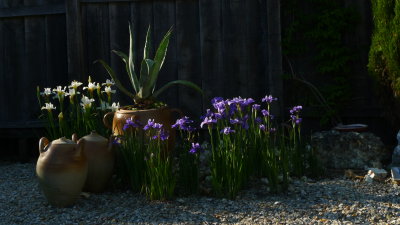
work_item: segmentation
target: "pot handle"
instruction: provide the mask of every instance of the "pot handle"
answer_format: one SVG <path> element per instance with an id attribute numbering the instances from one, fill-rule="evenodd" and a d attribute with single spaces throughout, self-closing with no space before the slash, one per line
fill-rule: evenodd
<path id="1" fill-rule="evenodd" d="M 72 136 L 72 141 L 76 143 L 78 142 L 78 137 L 76 133 L 75 132 Z"/>
<path id="2" fill-rule="evenodd" d="M 40 154 L 44 152 L 44 148 L 48 145 L 49 145 L 49 141 L 46 137 L 42 137 L 39 141 L 39 154 Z"/>
<path id="3" fill-rule="evenodd" d="M 105 114 L 103 118 L 103 124 L 104 124 L 106 128 L 111 129 L 112 129 L 112 122 L 114 115 L 115 112 L 109 112 Z"/>

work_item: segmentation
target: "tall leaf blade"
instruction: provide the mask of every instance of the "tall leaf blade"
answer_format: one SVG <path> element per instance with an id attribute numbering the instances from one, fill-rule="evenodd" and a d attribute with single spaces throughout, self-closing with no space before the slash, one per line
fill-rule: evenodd
<path id="1" fill-rule="evenodd" d="M 100 62 L 102 65 L 106 70 L 110 76 L 114 81 L 116 86 L 125 94 L 132 98 L 135 98 L 135 95 L 134 95 L 125 88 L 117 78 L 114 71 L 112 69 L 105 61 L 101 60 L 97 60 L 96 62 Z"/>
<path id="2" fill-rule="evenodd" d="M 150 77 L 148 85 L 150 86 L 152 90 L 151 90 L 153 93 L 157 81 L 159 72 L 162 67 L 163 64 L 166 56 L 170 38 L 172 31 L 172 26 L 170 29 L 163 38 L 156 52 L 156 54 L 154 60 L 155 63 L 152 70 L 150 74 Z"/>
<path id="3" fill-rule="evenodd" d="M 134 81 L 135 78 L 133 77 L 136 77 L 136 81 L 137 80 L 134 63 L 135 62 L 134 49 L 134 38 L 133 31 L 131 23 L 129 23 L 129 27 L 130 41 L 129 49 L 128 60 L 128 68 L 130 72 L 127 74 L 129 75 L 131 80 Z"/>
<path id="4" fill-rule="evenodd" d="M 144 61 L 146 59 L 150 59 L 151 49 L 152 48 L 151 43 L 151 26 L 149 25 L 146 36 L 145 44 L 144 49 L 143 57 Z"/>
<path id="5" fill-rule="evenodd" d="M 166 84 L 152 95 L 155 97 L 156 97 L 168 88 L 172 86 L 173 85 L 178 84 L 186 86 L 192 88 L 197 91 L 201 93 L 203 96 L 203 92 L 201 88 L 197 85 L 189 81 L 183 80 L 175 80 L 177 81 L 172 81 Z"/>
<path id="6" fill-rule="evenodd" d="M 113 50 L 112 52 L 119 56 L 124 62 L 125 64 L 127 73 L 129 77 L 129 79 L 136 93 L 138 93 L 140 88 L 139 80 L 138 79 L 136 74 L 133 69 L 133 75 L 129 67 L 129 57 L 124 53 L 120 51 Z"/>
<path id="7" fill-rule="evenodd" d="M 141 64 L 140 83 L 140 91 L 139 96 L 142 98 L 146 98 L 150 96 L 152 94 L 149 92 L 149 88 L 146 87 L 145 84 L 148 83 L 149 75 L 151 69 L 155 62 L 149 59 L 143 59 Z"/>

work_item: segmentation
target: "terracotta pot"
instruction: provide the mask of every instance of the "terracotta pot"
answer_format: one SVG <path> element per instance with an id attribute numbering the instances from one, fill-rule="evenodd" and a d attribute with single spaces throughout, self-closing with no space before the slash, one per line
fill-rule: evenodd
<path id="1" fill-rule="evenodd" d="M 87 135 L 83 137 L 78 141 L 77 136 L 73 136 L 73 141 L 78 142 L 82 140 L 84 140 L 85 144 L 83 150 L 88 161 L 88 171 L 86 181 L 83 190 L 85 191 L 98 193 L 104 191 L 112 175 L 114 166 L 114 153 L 112 150 L 112 141 L 105 138 L 101 136 L 94 131 L 92 131 L 90 135 Z"/>
<path id="2" fill-rule="evenodd" d="M 171 125 L 175 123 L 173 119 L 173 112 L 178 113 L 181 118 L 183 114 L 179 109 L 172 108 L 166 107 L 161 107 L 161 108 L 145 110 L 129 110 L 121 109 L 115 112 L 107 113 L 104 117 L 103 121 L 106 127 L 113 130 L 113 135 L 117 136 L 119 135 L 123 135 L 124 131 L 122 129 L 127 119 L 131 119 L 134 121 L 138 121 L 144 125 L 147 124 L 149 119 L 154 119 L 155 122 L 163 124 L 164 128 L 169 132 L 168 147 L 169 151 L 173 150 L 175 143 L 175 138 L 176 130 L 171 128 Z M 112 123 L 110 122 L 112 117 Z"/>
<path id="3" fill-rule="evenodd" d="M 75 203 L 79 197 L 86 179 L 88 166 L 86 157 L 83 153 L 83 146 L 85 141 L 81 140 L 77 143 L 64 137 L 53 141 L 50 144 L 48 138 L 42 137 L 39 142 L 39 156 L 36 167 L 36 172 L 39 182 L 39 184 L 45 196 L 50 204 L 55 206 L 62 207 L 69 206 Z"/>

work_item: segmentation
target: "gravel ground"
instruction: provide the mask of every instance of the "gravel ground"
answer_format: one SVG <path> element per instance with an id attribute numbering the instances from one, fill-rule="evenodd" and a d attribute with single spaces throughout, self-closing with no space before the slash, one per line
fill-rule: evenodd
<path id="1" fill-rule="evenodd" d="M 360 181 L 348 180 L 341 177 L 326 179 L 315 181 L 307 179 L 293 181 L 288 193 L 276 195 L 265 193 L 266 187 L 260 183 L 240 193 L 237 200 L 220 199 L 202 196 L 179 198 L 169 202 L 149 202 L 144 196 L 126 191 L 115 191 L 102 194 L 93 194 L 86 198 L 81 198 L 74 207 L 66 208 L 55 208 L 49 205 L 39 189 L 35 174 L 35 164 L 0 163 L 1 172 L 0 177 L 0 224 L 144 224 L 268 224 L 400 224 L 400 187 L 389 183 L 374 183 L 370 184 Z"/>

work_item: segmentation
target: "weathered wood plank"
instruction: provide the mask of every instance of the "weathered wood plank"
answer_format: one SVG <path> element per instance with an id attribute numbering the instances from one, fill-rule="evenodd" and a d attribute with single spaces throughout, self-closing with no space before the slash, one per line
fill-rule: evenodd
<path id="1" fill-rule="evenodd" d="M 89 75 L 92 77 L 94 81 L 99 82 L 105 81 L 105 79 L 109 77 L 104 73 L 104 69 L 98 65 L 93 63 L 98 59 L 102 59 L 109 63 L 110 59 L 109 25 L 108 5 L 100 4 L 92 4 L 88 5 L 85 5 L 86 10 L 85 27 L 85 36 L 86 38 L 85 43 L 87 55 L 88 76 Z"/>
<path id="2" fill-rule="evenodd" d="M 163 37 L 170 28 L 175 25 L 175 2 L 171 1 L 155 0 L 153 4 L 154 28 L 154 49 L 156 50 Z M 156 89 L 160 88 L 167 83 L 174 80 L 178 80 L 177 62 L 177 58 L 176 53 L 177 49 L 176 34 L 177 33 L 173 32 L 170 38 L 170 40 L 166 58 L 163 67 L 160 72 L 157 84 Z M 177 87 L 172 87 L 167 90 L 160 96 L 160 100 L 167 103 L 169 105 L 174 107 L 178 107 L 178 92 Z"/>
<path id="3" fill-rule="evenodd" d="M 200 33 L 199 6 L 197 3 L 189 2 L 182 0 L 176 0 L 176 25 L 175 32 L 177 43 L 177 56 L 178 78 L 183 80 L 187 80 L 195 83 L 201 87 L 202 81 L 201 72 Z M 179 105 L 184 113 L 194 119 L 198 119 L 202 112 L 203 107 L 202 96 L 197 92 L 186 87 L 179 87 L 178 91 L 179 95 Z"/>
<path id="4" fill-rule="evenodd" d="M 239 96 L 248 97 L 247 79 L 248 53 L 245 41 L 247 34 L 247 26 L 245 23 L 245 17 L 251 15 L 246 15 L 246 8 L 245 1 L 236 1 L 222 0 L 222 9 L 223 13 L 222 18 L 223 57 L 223 77 L 225 85 L 224 93 L 228 98 Z"/>
<path id="5" fill-rule="evenodd" d="M 80 0 L 80 2 L 85 3 L 117 3 L 132 2 L 147 1 L 149 0 Z"/>
<path id="6" fill-rule="evenodd" d="M 4 67 L 4 73 L 5 79 L 3 93 L 7 96 L 14 92 L 13 98 L 7 97 L 4 105 L 9 109 L 5 113 L 5 117 L 0 119 L 7 121 L 16 121 L 21 120 L 23 116 L 21 112 L 26 112 L 26 108 L 22 109 L 19 102 L 23 100 L 24 96 L 28 90 L 23 89 L 24 76 L 25 76 L 23 67 L 25 63 L 25 55 L 24 26 L 24 22 L 23 18 L 16 18 L 12 19 L 4 19 L 4 51 L 5 58 Z"/>
<path id="7" fill-rule="evenodd" d="M 216 96 L 227 97 L 229 96 L 224 96 L 224 88 L 225 84 L 223 82 L 223 66 L 222 35 L 221 33 L 222 29 L 221 0 L 201 0 L 199 3 L 200 27 L 200 37 L 202 77 L 202 85 L 204 92 L 203 100 L 204 104 L 204 109 L 210 107 L 210 99 Z"/>
<path id="8" fill-rule="evenodd" d="M 109 16 L 110 38 L 110 47 L 109 52 L 112 50 L 116 50 L 121 51 L 128 54 L 129 40 L 128 21 L 130 21 L 131 7 L 129 3 L 113 3 L 109 5 Z M 110 65 L 116 73 L 119 79 L 124 85 L 124 87 L 133 92 L 134 91 L 128 78 L 127 73 L 125 69 L 125 65 L 119 56 L 111 52 L 110 61 Z M 122 105 L 129 105 L 133 104 L 133 100 L 119 91 L 118 91 L 116 96 Z"/>
<path id="9" fill-rule="evenodd" d="M 267 12 L 268 18 L 267 25 L 267 29 L 268 37 L 267 35 L 268 49 L 268 57 L 266 61 L 268 61 L 268 72 L 269 82 L 268 82 L 270 93 L 275 96 L 282 100 L 279 101 L 280 107 L 275 108 L 278 110 L 274 113 L 278 115 L 283 115 L 283 104 L 284 106 L 283 97 L 283 89 L 282 66 L 281 38 L 280 11 L 280 0 L 267 0 Z"/>
<path id="10" fill-rule="evenodd" d="M 66 20 L 65 16 L 61 15 L 51 15 L 46 17 L 46 77 L 46 81 L 40 85 L 45 86 L 53 86 L 69 83 L 68 73 L 67 54 L 67 41 Z"/>
<path id="11" fill-rule="evenodd" d="M 258 101 L 261 101 L 261 98 L 267 94 L 267 89 L 268 87 L 267 82 L 264 81 L 265 62 L 265 58 L 263 54 L 263 45 L 266 39 L 263 39 L 262 26 L 261 27 L 262 22 L 261 13 L 267 10 L 263 6 L 263 4 L 259 1 L 245 1 L 246 14 L 244 18 L 246 26 L 246 36 L 242 43 L 243 47 L 247 49 L 247 56 L 245 60 L 247 64 L 246 68 L 247 72 L 247 82 L 248 96 L 252 97 Z"/>
<path id="12" fill-rule="evenodd" d="M 6 81 L 5 74 L 5 64 L 6 58 L 4 46 L 5 46 L 5 35 L 4 20 L 0 20 L 0 90 L 5 90 Z M 5 93 L 0 93 L 0 105 L 6 106 L 6 99 L 7 98 Z M 5 120 L 7 111 L 9 110 L 0 110 L 0 121 Z M 0 6 L 1 7 L 2 7 L 4 3 L 2 2 L 1 1 Z"/>
<path id="13" fill-rule="evenodd" d="M 53 4 L 39 5 L 25 6 L 14 8 L 0 8 L 0 18 L 21 17 L 28 16 L 49 15 L 59 14 L 63 14 L 66 12 L 65 9 L 65 4 L 63 3 L 51 3 Z"/>
<path id="14" fill-rule="evenodd" d="M 74 79 L 81 80 L 87 73 L 87 68 L 85 64 L 84 51 L 84 47 L 82 33 L 82 29 L 81 8 L 79 0 L 69 0 L 65 1 L 66 7 L 66 15 L 67 37 L 68 61 L 68 75 L 70 81 Z"/>
<path id="15" fill-rule="evenodd" d="M 44 16 L 36 16 L 34 17 L 25 17 L 24 19 L 25 55 L 25 62 L 23 65 L 23 75 L 21 84 L 20 84 L 25 91 L 33 94 L 25 94 L 19 104 L 21 109 L 38 109 L 36 97 L 34 94 L 36 89 L 36 85 L 44 82 L 46 77 L 46 57 L 45 52 L 46 47 L 45 40 L 46 42 Z M 38 116 L 33 110 L 32 111 L 23 113 L 20 118 L 25 121 Z M 45 2 L 42 0 L 24 0 L 24 5 L 30 7 L 28 6 L 40 5 Z"/>

